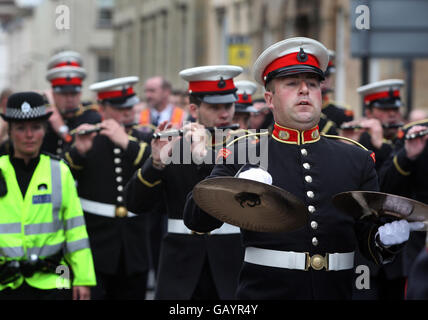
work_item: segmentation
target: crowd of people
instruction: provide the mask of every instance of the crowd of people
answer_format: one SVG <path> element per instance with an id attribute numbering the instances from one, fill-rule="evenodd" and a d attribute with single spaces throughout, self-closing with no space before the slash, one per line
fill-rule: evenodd
<path id="1" fill-rule="evenodd" d="M 43 92 L 14 92 L 5 89 L 0 96 L 2 118 L 0 126 L 0 299 L 145 299 L 148 288 L 154 286 L 156 300 L 309 299 L 399 300 L 427 298 L 426 241 L 425 225 L 397 217 L 381 219 L 368 215 L 358 219 L 339 211 L 331 202 L 334 195 L 348 191 L 377 191 L 401 196 L 428 204 L 428 186 L 424 177 L 428 135 L 428 118 L 421 109 L 405 120 L 401 99 L 404 80 L 388 79 L 368 84 L 356 89 L 364 102 L 364 117 L 356 117 L 350 108 L 334 103 L 334 53 L 318 41 L 307 38 L 290 38 L 270 46 L 257 59 L 253 68 L 254 80 L 233 81 L 243 71 L 242 67 L 227 65 L 199 66 L 182 70 L 179 76 L 189 84 L 186 92 L 177 91 L 163 76 L 153 76 L 142 84 L 144 98 L 140 101 L 133 88 L 140 85 L 138 77 L 128 76 L 91 84 L 89 88 L 96 96 L 96 103 L 82 101 L 82 87 L 86 74 L 80 54 L 73 51 L 59 52 L 48 61 L 46 77 L 52 88 Z M 255 232 L 219 220 L 200 208 L 194 199 L 193 188 L 203 180 L 225 176 L 249 179 L 278 187 L 298 197 L 306 208 L 309 219 L 301 228 L 288 232 Z M 370 273 L 370 285 L 362 289 L 357 286 L 355 268 L 358 264 L 368 266 Z M 267 163 L 241 161 L 242 150 L 246 153 L 256 150 L 266 155 Z M 262 145 L 260 137 L 268 135 L 267 145 Z M 149 274 L 155 274 L 155 281 L 150 283 Z M 58 287 L 58 278 L 67 289 Z M 228 204 L 212 203 L 220 208 Z"/>

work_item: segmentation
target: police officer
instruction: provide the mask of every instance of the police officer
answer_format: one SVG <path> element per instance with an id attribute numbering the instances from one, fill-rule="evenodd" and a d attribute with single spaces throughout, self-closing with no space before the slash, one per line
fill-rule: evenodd
<path id="1" fill-rule="evenodd" d="M 356 221 L 350 216 L 338 211 L 331 202 L 332 197 L 339 192 L 354 190 L 378 190 L 378 185 L 374 162 L 369 152 L 362 148 L 340 142 L 337 137 L 320 137 L 318 125 L 322 105 L 320 84 L 328 61 L 327 49 L 319 42 L 306 38 L 291 38 L 272 45 L 261 54 L 254 65 L 255 80 L 266 87 L 265 100 L 273 111 L 275 122 L 273 134 L 267 145 L 268 161 L 266 176 L 270 174 L 274 185 L 288 191 L 301 199 L 307 208 L 309 217 L 307 225 L 293 232 L 265 233 L 241 230 L 246 251 L 243 266 L 240 274 L 237 297 L 241 299 L 351 299 L 355 248 L 358 242 L 366 255 L 379 263 L 386 261 L 393 254 L 395 245 L 403 243 L 409 233 L 409 223 L 401 221 L 390 225 L 392 235 L 389 239 L 386 232 L 366 219 Z M 209 215 L 197 207 L 191 194 L 189 195 L 184 214 L 184 220 L 187 227 L 198 232 L 207 232 L 221 227 L 223 223 Z M 217 164 L 209 177 L 234 176 L 242 166 L 237 152 L 232 148 L 226 155 L 235 154 L 234 164 Z"/>
<path id="2" fill-rule="evenodd" d="M 183 213 L 186 197 L 196 184 L 205 178 L 211 171 L 216 153 L 215 146 L 222 146 L 224 142 L 222 134 L 206 137 L 205 127 L 220 127 L 230 125 L 234 115 L 234 104 L 237 100 L 236 89 L 233 79 L 242 72 L 242 68 L 234 66 L 204 66 L 182 70 L 179 75 L 189 83 L 190 105 L 190 113 L 198 122 L 186 124 L 183 129 L 186 133 L 183 139 L 168 142 L 168 139 L 152 140 L 152 155 L 137 172 L 127 185 L 127 203 L 130 209 L 137 211 L 155 205 L 159 202 L 166 203 L 168 218 L 168 232 L 162 242 L 155 299 L 232 299 L 235 293 L 243 252 L 238 228 L 230 225 L 225 225 L 211 234 L 194 232 L 183 224 Z M 170 148 L 173 160 L 176 155 L 180 155 L 174 163 L 166 164 L 165 158 Z M 162 123 L 158 130 L 168 129 L 170 125 Z M 199 134 L 195 139 L 189 140 L 193 134 Z"/>
<path id="3" fill-rule="evenodd" d="M 90 89 L 96 92 L 104 120 L 98 125 L 83 124 L 75 129 L 75 144 L 65 156 L 72 168 L 78 184 L 78 191 L 87 223 L 89 236 L 93 252 L 98 285 L 92 292 L 94 299 L 145 299 L 148 264 L 148 260 L 145 216 L 136 216 L 134 212 L 129 211 L 125 204 L 124 187 L 128 180 L 150 154 L 149 145 L 143 140 L 146 136 L 132 127 L 135 118 L 133 106 L 139 101 L 133 90 L 133 85 L 138 82 L 138 77 L 124 77 L 91 84 Z"/>
<path id="4" fill-rule="evenodd" d="M 33 92 L 18 92 L 9 97 L 5 114 L 2 114 L 3 119 L 9 123 L 9 133 L 13 146 L 13 154 L 0 157 L 0 299 L 69 299 L 90 299 L 89 287 L 96 284 L 92 257 L 82 211 L 75 187 L 75 182 L 67 165 L 58 159 L 39 153 L 46 130 L 47 120 L 52 112 L 46 112 L 46 107 L 42 96 Z M 61 279 L 58 270 L 68 277 Z M 73 285 L 73 290 L 60 290 Z M 58 287 L 59 282 L 63 287 Z"/>
<path id="5" fill-rule="evenodd" d="M 51 100 L 53 115 L 50 119 L 48 130 L 42 148 L 42 150 L 61 156 L 62 156 L 72 143 L 74 138 L 68 133 L 81 124 L 86 123 L 94 124 L 101 122 L 101 117 L 97 110 L 97 107 L 88 102 L 81 102 L 82 92 L 82 83 L 86 76 L 86 72 L 82 64 L 82 60 L 79 53 L 72 51 L 64 51 L 55 55 L 49 60 L 46 78 L 51 84 L 52 89 L 52 93 L 46 94 L 47 101 Z"/>

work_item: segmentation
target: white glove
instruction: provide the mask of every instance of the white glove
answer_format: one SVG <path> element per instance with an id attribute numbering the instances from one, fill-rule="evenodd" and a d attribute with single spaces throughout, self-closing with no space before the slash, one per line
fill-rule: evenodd
<path id="1" fill-rule="evenodd" d="M 380 241 L 382 245 L 387 246 L 397 245 L 403 243 L 409 239 L 410 231 L 414 231 L 419 230 L 424 228 L 424 223 L 420 222 L 413 222 L 409 223 L 405 220 L 397 220 L 379 227 L 378 232 Z"/>
<path id="2" fill-rule="evenodd" d="M 238 175 L 238 178 L 240 178 L 252 180 L 271 185 L 272 183 L 272 176 L 266 171 L 260 168 L 250 168 L 249 170 L 242 172 Z"/>

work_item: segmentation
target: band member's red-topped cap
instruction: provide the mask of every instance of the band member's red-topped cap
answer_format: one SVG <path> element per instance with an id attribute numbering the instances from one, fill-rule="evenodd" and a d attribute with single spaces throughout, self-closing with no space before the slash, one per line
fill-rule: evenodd
<path id="1" fill-rule="evenodd" d="M 233 103 L 238 100 L 236 93 L 237 89 L 234 83 L 233 78 L 241 74 L 243 70 L 241 67 L 228 65 L 215 65 L 211 66 L 202 66 L 183 70 L 178 74 L 185 80 L 189 82 L 189 86 L 188 93 L 199 98 L 204 102 L 211 104 Z"/>
<path id="2" fill-rule="evenodd" d="M 371 83 L 358 88 L 357 91 L 363 98 L 364 103 L 364 107 L 370 108 L 374 107 L 379 108 L 398 108 L 402 106 L 401 101 L 400 90 L 404 85 L 404 81 L 399 79 L 389 79 Z"/>
<path id="3" fill-rule="evenodd" d="M 237 89 L 238 101 L 235 102 L 235 113 L 238 112 L 243 112 L 247 113 L 252 112 L 258 112 L 258 110 L 253 107 L 252 99 L 252 95 L 257 91 L 257 84 L 253 82 L 245 80 L 240 80 L 242 81 L 236 81 L 235 85 L 236 85 Z"/>
<path id="4" fill-rule="evenodd" d="M 117 108 L 130 108 L 140 102 L 134 91 L 132 86 L 139 82 L 139 78 L 135 76 L 131 76 L 129 77 L 125 77 L 113 79 L 92 84 L 89 88 L 92 92 L 93 91 L 97 92 L 97 100 L 102 104 L 107 104 Z"/>
<path id="5" fill-rule="evenodd" d="M 62 67 L 64 66 L 83 67 L 83 64 L 81 56 L 78 52 L 72 51 L 63 51 L 57 54 L 56 54 L 50 58 L 48 64 L 47 69 L 49 70 L 53 68 Z"/>
<path id="6" fill-rule="evenodd" d="M 57 67 L 49 70 L 46 76 L 46 79 L 51 82 L 51 85 L 55 93 L 56 92 L 63 92 L 61 93 L 70 92 L 81 92 L 82 82 L 86 77 L 86 73 L 83 68 L 79 67 L 61 66 L 63 67 Z"/>
<path id="7" fill-rule="evenodd" d="M 335 58 L 335 51 L 331 50 L 328 50 L 329 59 L 326 71 L 324 72 L 326 77 L 332 74 L 336 73 Z"/>
<path id="8" fill-rule="evenodd" d="M 256 81 L 260 84 L 264 86 L 270 81 L 275 78 L 294 74 L 305 73 L 314 73 L 324 80 L 324 73 L 327 67 L 329 59 L 327 48 L 319 42 L 310 38 L 300 37 L 283 40 L 269 47 L 258 57 L 253 67 L 253 73 Z"/>

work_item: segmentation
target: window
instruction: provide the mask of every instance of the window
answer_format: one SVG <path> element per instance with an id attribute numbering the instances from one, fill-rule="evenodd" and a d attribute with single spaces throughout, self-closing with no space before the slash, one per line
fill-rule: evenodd
<path id="1" fill-rule="evenodd" d="M 98 77 L 97 81 L 101 81 L 108 80 L 112 78 L 113 78 L 113 62 L 111 58 L 112 57 L 104 56 L 98 56 Z"/>
<path id="2" fill-rule="evenodd" d="M 114 0 L 97 0 L 97 27 L 100 28 L 112 28 L 113 10 L 114 4 Z"/>

